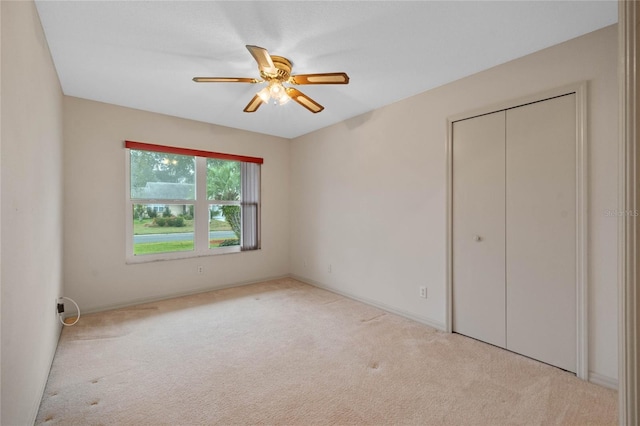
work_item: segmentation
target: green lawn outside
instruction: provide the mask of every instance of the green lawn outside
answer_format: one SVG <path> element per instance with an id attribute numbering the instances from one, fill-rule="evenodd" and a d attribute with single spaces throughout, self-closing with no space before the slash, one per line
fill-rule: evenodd
<path id="1" fill-rule="evenodd" d="M 210 240 L 210 244 L 209 248 L 213 248 L 220 247 L 220 245 L 223 241 L 227 241 L 227 240 L 223 240 L 219 239 L 221 240 Z M 236 242 L 235 246 L 236 245 L 239 245 L 239 242 L 237 238 L 230 238 L 229 240 L 235 240 Z"/>
<path id="2" fill-rule="evenodd" d="M 193 241 L 176 241 L 172 242 L 144 243 L 134 244 L 134 254 L 139 255 L 170 252 L 185 251 L 191 251 L 194 249 L 194 245 Z"/>
<path id="3" fill-rule="evenodd" d="M 194 250 L 194 245 L 193 241 L 189 240 L 185 241 L 157 242 L 134 244 L 134 255 L 139 255 L 186 251 L 190 251 Z M 194 233 L 193 220 L 185 220 L 185 226 L 181 227 L 170 227 L 148 226 L 153 223 L 153 219 L 145 219 L 141 220 L 134 219 L 134 235 L 162 234 L 179 233 Z M 211 220 L 209 227 L 210 231 L 231 231 L 232 229 L 228 222 L 217 220 Z M 210 248 L 218 247 L 223 240 L 210 240 Z"/>
<path id="4" fill-rule="evenodd" d="M 194 245 L 193 241 L 175 241 L 171 242 L 165 242 L 143 243 L 134 244 L 134 255 L 140 255 L 172 252 L 185 251 L 191 251 L 194 249 Z M 210 240 L 210 248 L 217 248 L 223 240 Z"/>

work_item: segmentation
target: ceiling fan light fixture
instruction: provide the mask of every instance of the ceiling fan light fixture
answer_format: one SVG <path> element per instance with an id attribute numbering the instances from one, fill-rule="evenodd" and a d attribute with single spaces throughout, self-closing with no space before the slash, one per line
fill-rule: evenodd
<path id="1" fill-rule="evenodd" d="M 287 93 L 285 88 L 280 81 L 270 81 L 267 87 L 260 90 L 257 94 L 264 103 L 268 103 L 272 100 L 274 105 L 284 105 L 291 99 Z"/>
<path id="2" fill-rule="evenodd" d="M 290 101 L 291 99 L 288 94 L 284 93 L 278 100 L 278 104 L 280 105 L 284 105 Z"/>
<path id="3" fill-rule="evenodd" d="M 264 88 L 257 93 L 257 94 L 263 102 L 268 103 L 268 102 L 270 99 L 271 95 L 268 87 L 264 87 Z"/>
<path id="4" fill-rule="evenodd" d="M 272 98 L 276 99 L 280 99 L 280 98 L 285 92 L 284 88 L 280 82 L 271 82 L 269 86 L 269 91 Z"/>

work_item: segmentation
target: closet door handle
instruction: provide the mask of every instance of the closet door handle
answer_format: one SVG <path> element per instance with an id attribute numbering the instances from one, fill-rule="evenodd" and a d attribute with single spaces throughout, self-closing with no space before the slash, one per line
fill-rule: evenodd
<path id="1" fill-rule="evenodd" d="M 482 237 L 478 235 L 474 235 L 473 239 L 475 242 L 479 242 L 482 241 Z"/>

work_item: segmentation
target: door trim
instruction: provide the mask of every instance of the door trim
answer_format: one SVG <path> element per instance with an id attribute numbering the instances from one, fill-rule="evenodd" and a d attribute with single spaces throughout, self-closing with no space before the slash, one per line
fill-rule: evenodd
<path id="1" fill-rule="evenodd" d="M 637 116 L 640 99 L 637 77 L 638 52 L 640 44 L 640 36 L 637 29 L 640 12 L 637 2 L 619 0 L 618 5 L 619 17 L 618 21 L 619 123 L 619 156 L 618 165 L 619 171 L 618 206 L 623 215 L 618 217 L 618 297 L 619 301 L 618 340 L 618 381 L 619 425 L 637 425 L 640 421 L 640 409 L 638 401 L 640 394 L 640 291 L 638 284 L 639 245 L 637 220 L 638 204 L 640 197 L 640 186 L 637 182 L 639 161 Z"/>
<path id="2" fill-rule="evenodd" d="M 575 93 L 576 97 L 576 240 L 576 327 L 576 376 L 584 380 L 588 380 L 588 249 L 587 209 L 588 205 L 587 134 L 587 81 L 574 84 L 527 96 L 458 114 L 451 116 L 447 119 L 446 166 L 446 287 L 445 330 L 451 334 L 453 323 L 453 255 L 452 251 L 453 223 L 453 123 L 458 121 L 538 102 L 557 97 Z"/>

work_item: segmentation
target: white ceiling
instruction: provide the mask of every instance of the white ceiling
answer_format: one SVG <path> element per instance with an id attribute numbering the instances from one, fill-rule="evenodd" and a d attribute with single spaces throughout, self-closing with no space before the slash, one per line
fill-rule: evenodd
<path id="1" fill-rule="evenodd" d="M 278 2 L 256 1 L 57 1 L 35 0 L 64 93 L 68 95 L 288 138 L 292 138 L 341 121 L 617 22 L 617 1 L 383 1 L 298 1 Z M 246 49 L 246 44 L 254 44 L 293 61 L 293 74 L 345 71 L 352 78 L 349 85 L 298 86 L 302 91 L 324 106 L 325 110 L 315 115 L 293 102 L 283 106 L 263 105 L 256 113 L 248 114 L 241 111 L 260 87 L 252 84 L 193 83 L 193 76 L 258 77 L 257 65 Z"/>

